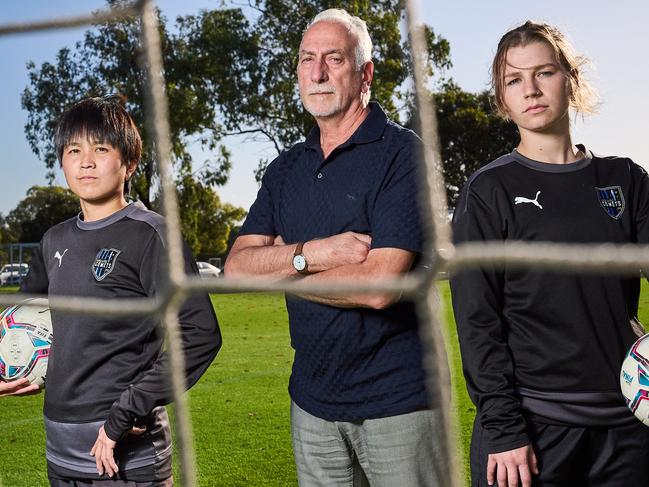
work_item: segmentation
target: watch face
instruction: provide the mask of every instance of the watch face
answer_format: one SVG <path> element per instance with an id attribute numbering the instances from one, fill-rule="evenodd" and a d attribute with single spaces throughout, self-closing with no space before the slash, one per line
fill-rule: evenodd
<path id="1" fill-rule="evenodd" d="M 306 267 L 306 260 L 303 255 L 300 254 L 293 257 L 293 265 L 295 269 L 299 272 L 299 271 L 303 271 Z"/>

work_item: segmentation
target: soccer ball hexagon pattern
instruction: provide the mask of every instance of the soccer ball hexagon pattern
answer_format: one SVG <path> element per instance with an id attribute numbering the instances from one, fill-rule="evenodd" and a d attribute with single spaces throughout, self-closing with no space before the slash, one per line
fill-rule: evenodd
<path id="1" fill-rule="evenodd" d="M 44 387 L 47 366 L 52 340 L 52 328 L 48 300 L 43 298 L 27 300 L 20 304 L 6 308 L 0 315 L 0 381 L 9 381 L 27 377 L 31 382 Z"/>
<path id="2" fill-rule="evenodd" d="M 620 374 L 620 386 L 628 406 L 637 418 L 646 425 L 649 426 L 649 333 L 636 341 L 629 350 L 623 362 Z"/>

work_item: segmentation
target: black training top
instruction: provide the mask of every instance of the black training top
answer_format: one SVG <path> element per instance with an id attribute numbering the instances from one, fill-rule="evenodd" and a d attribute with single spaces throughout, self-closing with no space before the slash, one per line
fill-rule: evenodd
<path id="1" fill-rule="evenodd" d="M 529 443 L 522 410 L 548 422 L 582 425 L 613 425 L 633 421 L 619 389 L 620 367 L 626 352 L 636 338 L 629 321 L 637 315 L 640 278 L 619 275 L 512 269 L 506 266 L 486 265 L 477 270 L 457 272 L 451 278 L 454 308 L 468 389 L 477 407 L 478 419 L 487 432 L 488 450 L 494 452 L 509 450 Z M 571 164 L 547 164 L 528 159 L 515 151 L 494 161 L 475 173 L 462 190 L 455 212 L 453 226 L 455 243 L 474 241 L 519 241 L 581 243 L 649 243 L 649 180 L 645 171 L 629 159 L 595 156 L 581 147 L 588 157 Z"/>
<path id="2" fill-rule="evenodd" d="M 420 254 L 422 247 L 423 232 L 417 202 L 417 152 L 422 144 L 414 133 L 391 122 L 377 103 L 370 103 L 371 112 L 350 139 L 338 147 L 324 160 L 319 141 L 320 133 L 316 126 L 304 142 L 297 144 L 270 164 L 263 179 L 261 189 L 239 234 L 280 235 L 287 244 L 326 237 L 349 231 L 372 235 L 372 248 L 400 248 Z M 412 302 L 400 302 L 382 311 L 362 308 L 344 309 L 311 302 L 287 295 L 291 338 L 295 356 L 289 388 L 292 399 L 307 412 L 327 420 L 350 420 L 391 416 L 427 407 L 421 345 L 418 333 L 418 320 Z"/>
<path id="3" fill-rule="evenodd" d="M 64 477 L 98 478 L 94 458 L 88 454 L 103 424 L 107 435 L 118 442 L 116 453 L 120 470 L 136 472 L 123 478 L 145 481 L 169 477 L 170 433 L 164 405 L 172 400 L 172 391 L 167 368 L 167 354 L 161 351 L 163 335 L 154 316 L 122 317 L 83 315 L 52 310 L 53 339 L 46 380 L 44 410 L 47 439 L 47 458 L 52 474 Z M 103 220 L 87 222 L 77 217 L 52 227 L 44 236 L 29 273 L 21 287 L 22 292 L 107 299 L 155 297 L 165 284 L 163 218 L 138 203 L 133 203 Z M 186 366 L 186 386 L 191 387 L 209 366 L 222 342 L 214 310 L 206 293 L 191 295 L 184 303 L 179 314 Z M 199 274 L 189 251 L 185 246 L 185 267 L 188 274 Z M 134 424 L 144 425 L 148 432 L 139 437 L 127 434 Z"/>

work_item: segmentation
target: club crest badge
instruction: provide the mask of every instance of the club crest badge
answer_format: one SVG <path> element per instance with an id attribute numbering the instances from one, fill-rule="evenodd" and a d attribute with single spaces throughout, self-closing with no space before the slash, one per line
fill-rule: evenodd
<path id="1" fill-rule="evenodd" d="M 98 253 L 92 267 L 92 271 L 94 276 L 97 281 L 101 281 L 107 277 L 111 273 L 114 268 L 117 257 L 122 251 L 111 248 L 110 249 L 102 248 Z"/>
<path id="2" fill-rule="evenodd" d="M 623 213 L 625 208 L 625 202 L 622 190 L 620 186 L 612 186 L 604 188 L 595 188 L 598 196 L 599 202 L 610 217 L 618 220 Z"/>

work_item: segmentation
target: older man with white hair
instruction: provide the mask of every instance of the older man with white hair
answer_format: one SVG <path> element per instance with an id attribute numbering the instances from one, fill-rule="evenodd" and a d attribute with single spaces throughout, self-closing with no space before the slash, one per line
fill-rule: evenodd
<path id="1" fill-rule="evenodd" d="M 377 103 L 368 101 L 375 68 L 371 60 L 372 44 L 364 21 L 337 8 L 320 12 L 308 25 L 300 46 L 297 71 L 301 100 L 317 124 L 302 143 L 296 145 L 269 164 L 256 200 L 232 248 L 225 269 L 227 276 L 261 276 L 280 279 L 290 278 L 316 283 L 344 280 L 361 284 L 402 275 L 418 266 L 423 244 L 423 230 L 417 194 L 417 155 L 422 144 L 414 133 L 390 121 Z M 397 293 L 374 292 L 343 295 L 305 294 L 286 298 L 295 357 L 290 381 L 292 438 L 300 486 L 437 486 L 440 467 L 433 438 L 435 429 L 440 427 L 436 403 L 430 400 L 425 387 L 418 319 L 412 302 L 401 301 Z"/>

